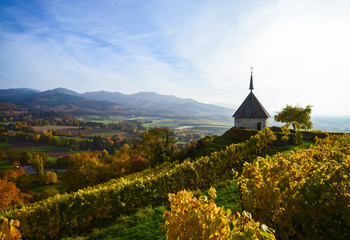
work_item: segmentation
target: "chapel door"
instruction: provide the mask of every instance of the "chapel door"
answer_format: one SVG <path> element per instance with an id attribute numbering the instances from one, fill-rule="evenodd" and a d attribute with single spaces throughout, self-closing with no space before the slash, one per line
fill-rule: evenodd
<path id="1" fill-rule="evenodd" d="M 257 130 L 260 131 L 261 129 L 261 123 L 260 121 L 257 125 Z"/>

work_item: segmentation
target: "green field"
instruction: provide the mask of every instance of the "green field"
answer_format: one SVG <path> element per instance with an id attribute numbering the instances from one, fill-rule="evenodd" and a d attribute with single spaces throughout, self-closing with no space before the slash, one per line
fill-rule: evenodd
<path id="1" fill-rule="evenodd" d="M 82 120 L 94 122 L 107 124 L 109 123 L 113 123 L 119 121 L 129 120 L 129 118 L 122 116 L 107 116 L 103 117 L 99 116 L 90 115 L 88 116 L 84 116 L 76 117 Z"/>
<path id="2" fill-rule="evenodd" d="M 78 116 L 79 119 L 82 120 L 101 123 L 106 124 L 110 123 L 114 123 L 118 121 L 135 120 L 141 122 L 143 127 L 147 130 L 151 128 L 158 127 L 166 127 L 178 131 L 185 129 L 188 136 L 184 137 L 185 139 L 181 139 L 177 142 L 187 144 L 192 138 L 198 139 L 202 138 L 199 136 L 214 135 L 222 135 L 226 131 L 233 126 L 233 123 L 221 122 L 214 121 L 205 119 L 186 119 L 170 118 L 154 117 L 150 116 L 146 117 L 134 117 L 130 118 L 122 116 L 99 116 L 90 115 L 86 116 Z M 113 132 L 107 131 L 101 132 L 97 131 L 92 133 L 90 132 L 85 132 L 85 136 L 88 137 L 98 136 L 99 135 L 104 138 L 111 137 L 116 134 L 122 135 L 123 137 L 128 138 L 132 137 L 132 135 L 121 131 L 117 131 Z M 194 134 L 195 136 L 191 135 L 189 134 Z"/>
<path id="3" fill-rule="evenodd" d="M 47 160 L 48 162 L 55 163 L 57 159 L 57 158 L 52 157 L 48 157 Z"/>
<path id="4" fill-rule="evenodd" d="M 57 184 L 46 185 L 42 185 L 37 181 L 33 181 L 28 185 L 28 189 L 31 191 L 39 193 L 43 192 L 43 191 L 51 188 L 55 188 L 58 192 L 63 194 L 65 189 L 61 182 L 55 183 Z M 36 175 L 32 175 L 35 176 L 36 178 Z"/>
<path id="5" fill-rule="evenodd" d="M 67 152 L 67 150 L 65 148 L 56 146 L 44 146 L 40 147 L 24 148 L 19 148 L 15 150 L 11 150 L 6 152 L 8 153 L 17 155 L 22 153 L 23 152 L 38 152 L 38 153 L 42 152 L 46 153 L 55 152 Z"/>
<path id="6" fill-rule="evenodd" d="M 147 123 L 143 125 L 146 127 L 155 127 L 161 125 L 165 125 L 173 127 L 190 126 L 200 126 L 204 125 L 213 126 L 223 126 L 232 127 L 233 124 L 220 122 L 216 122 L 211 120 L 207 120 L 203 119 L 204 120 L 176 119 L 161 119 L 157 118 L 159 119 L 149 119 L 152 120 L 152 123 Z"/>
<path id="7" fill-rule="evenodd" d="M 0 142 L 0 148 L 9 147 L 11 146 L 11 144 L 2 142 Z"/>
<path id="8" fill-rule="evenodd" d="M 115 135 L 120 135 L 124 137 L 128 137 L 132 136 L 128 133 L 124 131 L 118 130 L 114 130 L 110 131 L 102 132 L 87 134 L 86 137 L 90 137 L 99 136 L 106 138 L 107 137 L 113 137 Z"/>
<path id="9" fill-rule="evenodd" d="M 9 162 L 5 160 L 0 160 L 0 171 L 4 171 L 13 169 L 13 165 Z"/>
<path id="10" fill-rule="evenodd" d="M 29 185 L 28 185 L 23 188 L 27 191 L 30 191 L 38 193 L 44 192 L 43 191 L 51 188 L 55 188 L 58 192 L 63 194 L 65 192 L 65 188 L 62 183 L 62 182 L 58 180 L 56 184 L 44 185 L 42 185 L 38 182 L 36 174 L 28 174 L 24 176 L 28 179 L 29 183 L 30 181 Z M 56 174 L 59 180 L 60 178 L 60 176 L 61 178 L 63 174 L 64 173 L 60 172 Z"/>

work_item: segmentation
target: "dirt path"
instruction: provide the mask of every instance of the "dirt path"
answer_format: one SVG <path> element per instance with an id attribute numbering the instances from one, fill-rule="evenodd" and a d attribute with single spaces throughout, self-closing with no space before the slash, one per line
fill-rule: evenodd
<path id="1" fill-rule="evenodd" d="M 28 174 L 35 174 L 36 172 L 36 168 L 31 165 L 27 165 L 21 164 L 21 167 L 22 165 L 24 171 Z M 66 169 L 61 169 L 49 168 L 45 168 L 43 169 L 44 173 L 49 172 L 65 172 L 68 170 Z"/>
<path id="2" fill-rule="evenodd" d="M 20 164 L 20 165 L 27 174 L 35 174 L 36 172 L 36 168 L 33 166 L 32 165 Z M 44 168 L 44 173 L 49 172 L 65 172 L 68 170 L 66 169 L 50 168 Z M 8 159 L 3 159 L 6 161 L 12 164 L 13 161 Z"/>
<path id="3" fill-rule="evenodd" d="M 50 157 L 52 157 L 56 158 L 66 156 L 73 153 L 70 152 L 51 152 L 46 154 Z"/>

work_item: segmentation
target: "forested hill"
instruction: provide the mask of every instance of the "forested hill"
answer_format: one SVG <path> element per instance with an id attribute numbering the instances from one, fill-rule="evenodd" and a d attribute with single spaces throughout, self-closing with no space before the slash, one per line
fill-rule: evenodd
<path id="1" fill-rule="evenodd" d="M 0 101 L 8 102 L 17 104 L 26 107 L 30 110 L 50 111 L 54 111 L 63 113 L 82 114 L 100 114 L 108 112 L 112 112 L 117 113 L 123 111 L 124 107 L 118 105 L 110 102 L 104 101 L 99 101 L 87 99 L 79 96 L 75 96 L 57 92 L 53 91 L 38 92 L 29 90 L 23 91 L 16 91 L 16 89 L 12 89 L 10 90 L 0 90 Z"/>
<path id="2" fill-rule="evenodd" d="M 81 94 L 68 89 L 58 88 L 52 90 L 41 92 L 37 90 L 20 88 L 22 89 L 4 89 L 0 90 L 0 101 L 15 103 L 30 109 L 50 111 L 58 111 L 66 113 L 79 114 L 103 114 L 107 113 L 112 114 L 154 115 L 188 117 L 199 117 L 220 120 L 224 119 L 228 120 L 234 111 L 233 109 L 225 108 L 210 104 L 201 103 L 191 99 L 186 99 L 168 95 L 163 95 L 151 92 L 142 92 L 129 95 L 117 92 L 97 91 L 99 92 L 89 92 Z"/>
<path id="3" fill-rule="evenodd" d="M 100 92 L 88 92 L 81 95 L 91 99 L 109 101 L 120 104 L 126 107 L 143 111 L 150 113 L 159 114 L 171 114 L 183 116 L 200 115 L 214 115 L 231 116 L 233 111 L 232 109 L 225 108 L 210 104 L 206 104 L 198 102 L 192 99 L 186 98 L 179 98 L 175 96 L 167 95 L 161 95 L 156 93 L 150 92 L 142 92 L 128 95 L 117 92 L 98 91 Z"/>

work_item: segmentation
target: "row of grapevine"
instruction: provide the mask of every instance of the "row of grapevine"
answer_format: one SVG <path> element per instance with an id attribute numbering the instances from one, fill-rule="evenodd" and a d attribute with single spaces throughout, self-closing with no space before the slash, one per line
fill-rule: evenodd
<path id="1" fill-rule="evenodd" d="M 20 221 L 20 230 L 23 237 L 31 239 L 40 239 L 61 237 L 88 231 L 92 228 L 98 226 L 107 225 L 108 221 L 116 218 L 122 214 L 129 214 L 141 207 L 152 205 L 156 205 L 166 202 L 168 193 L 177 192 L 183 189 L 191 189 L 199 187 L 208 186 L 216 179 L 220 178 L 227 169 L 233 166 L 243 165 L 244 160 L 251 160 L 253 155 L 263 151 L 276 138 L 270 129 L 265 129 L 243 143 L 232 145 L 221 151 L 214 153 L 209 157 L 202 157 L 193 162 L 186 161 L 181 164 L 173 164 L 167 163 L 157 168 L 153 171 L 149 170 L 131 175 L 92 187 L 86 188 L 70 194 L 59 195 L 30 205 L 25 205 L 18 209 L 9 210 L 1 213 L 0 217 L 5 217 L 9 219 L 16 219 Z"/>
<path id="2" fill-rule="evenodd" d="M 242 202 L 244 209 L 251 212 L 256 220 L 263 222 L 277 230 L 277 235 L 282 239 L 350 239 L 350 134 L 337 135 L 333 135 L 321 140 L 317 138 L 316 145 L 306 150 L 299 150 L 284 154 L 277 154 L 272 157 L 258 158 L 252 163 L 246 163 L 239 179 L 241 184 Z"/>
<path id="3" fill-rule="evenodd" d="M 176 194 L 169 194 L 169 198 L 171 210 L 164 212 L 165 222 L 168 240 L 187 239 L 243 239 L 249 239 L 274 240 L 275 238 L 273 231 L 264 224 L 262 224 L 253 220 L 251 214 L 245 211 L 241 214 L 237 211 L 233 216 L 230 209 L 225 210 L 223 207 L 217 207 L 214 201 L 216 197 L 216 190 L 212 187 L 209 191 L 210 200 L 205 196 L 201 196 L 197 199 L 191 191 L 182 190 Z"/>

